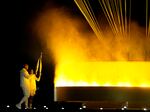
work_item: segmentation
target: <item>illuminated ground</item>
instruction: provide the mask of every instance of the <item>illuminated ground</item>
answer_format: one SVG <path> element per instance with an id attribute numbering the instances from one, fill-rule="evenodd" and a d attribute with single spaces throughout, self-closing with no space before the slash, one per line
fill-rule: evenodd
<path id="1" fill-rule="evenodd" d="M 82 102 L 52 102 L 48 104 L 50 105 L 46 105 L 46 107 L 43 105 L 36 105 L 36 109 L 29 110 L 25 109 L 19 110 L 13 105 L 1 105 L 1 108 L 2 112 L 13 112 L 11 111 L 20 112 L 38 112 L 36 111 L 41 112 L 51 112 L 49 111 L 58 112 L 89 112 L 106 111 L 111 111 L 109 112 L 116 111 L 132 111 L 130 110 L 135 111 L 148 111 L 150 110 L 150 106 L 149 104 L 145 105 L 141 104 L 135 104 L 129 103 L 127 107 L 125 104 L 127 103 L 123 102 L 110 102 L 104 101 L 106 102 L 87 102 L 83 104 Z M 94 105 L 94 106 L 98 108 L 90 108 Z"/>

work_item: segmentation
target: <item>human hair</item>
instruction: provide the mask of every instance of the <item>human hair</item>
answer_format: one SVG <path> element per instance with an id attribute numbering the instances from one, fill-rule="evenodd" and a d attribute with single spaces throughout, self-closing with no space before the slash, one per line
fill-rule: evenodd
<path id="1" fill-rule="evenodd" d="M 24 64 L 23 67 L 25 68 L 30 66 L 28 64 Z"/>

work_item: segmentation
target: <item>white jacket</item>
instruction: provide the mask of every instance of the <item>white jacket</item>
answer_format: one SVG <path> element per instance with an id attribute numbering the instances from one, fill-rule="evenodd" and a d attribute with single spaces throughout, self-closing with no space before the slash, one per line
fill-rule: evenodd
<path id="1" fill-rule="evenodd" d="M 24 67 L 20 72 L 20 86 L 23 87 L 30 87 L 30 81 L 29 80 L 30 76 L 28 72 Z"/>

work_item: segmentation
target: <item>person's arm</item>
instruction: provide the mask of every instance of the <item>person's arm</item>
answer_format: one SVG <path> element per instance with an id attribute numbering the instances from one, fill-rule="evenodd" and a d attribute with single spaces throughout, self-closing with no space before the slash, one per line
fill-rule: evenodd
<path id="1" fill-rule="evenodd" d="M 25 78 L 29 79 L 30 77 L 29 73 L 27 71 L 23 71 L 25 72 L 23 73 Z"/>

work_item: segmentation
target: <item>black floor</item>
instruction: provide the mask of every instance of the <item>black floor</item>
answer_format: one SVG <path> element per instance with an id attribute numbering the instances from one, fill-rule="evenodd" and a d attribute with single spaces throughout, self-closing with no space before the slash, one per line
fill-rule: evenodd
<path id="1" fill-rule="evenodd" d="M 144 108 L 139 107 L 138 109 L 138 107 L 134 108 L 125 108 L 121 107 L 117 108 L 113 107 L 115 108 L 97 108 L 93 109 L 86 107 L 83 106 L 82 103 L 73 103 L 69 102 L 71 103 L 61 102 L 52 102 L 47 105 L 35 105 L 34 104 L 33 109 L 25 109 L 23 108 L 25 107 L 21 107 L 24 109 L 21 109 L 22 110 L 16 108 L 15 105 L 11 104 L 7 105 L 0 105 L 0 112 L 103 112 L 107 111 L 112 112 L 127 112 L 129 111 L 136 112 L 134 111 L 139 112 L 149 112 L 150 110 L 150 108 L 142 107 Z"/>

